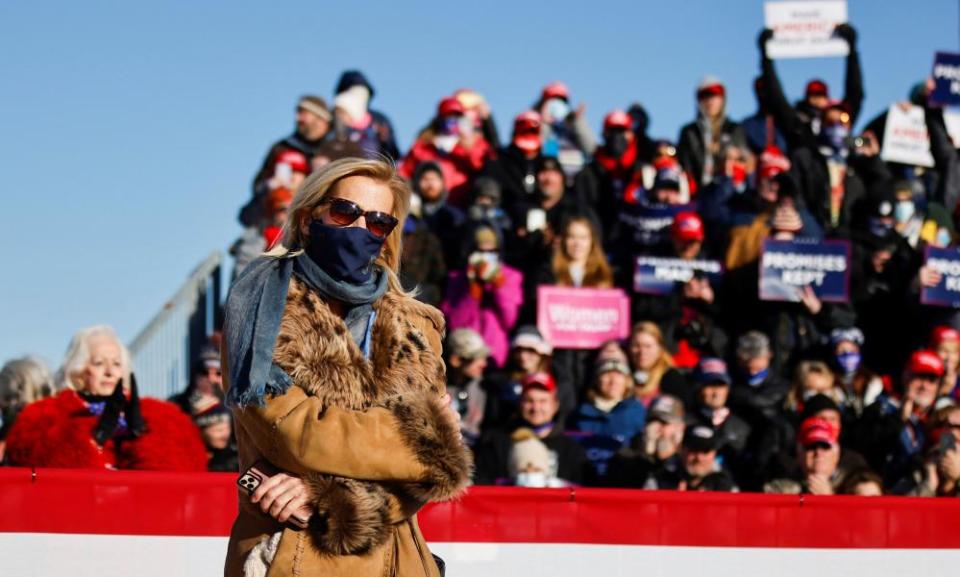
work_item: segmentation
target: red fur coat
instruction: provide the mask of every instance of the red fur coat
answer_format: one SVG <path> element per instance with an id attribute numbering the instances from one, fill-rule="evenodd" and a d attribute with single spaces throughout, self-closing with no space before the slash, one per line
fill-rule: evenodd
<path id="1" fill-rule="evenodd" d="M 7 436 L 7 457 L 11 466 L 101 469 L 108 468 L 148 470 L 195 471 L 206 470 L 207 454 L 198 429 L 188 416 L 171 403 L 152 399 L 140 399 L 141 411 L 146 427 L 144 433 L 137 438 L 117 441 L 111 438 L 102 448 L 95 443 L 92 433 L 100 417 L 92 415 L 82 398 L 74 390 L 63 390 L 58 395 L 29 404 L 17 417 Z"/>

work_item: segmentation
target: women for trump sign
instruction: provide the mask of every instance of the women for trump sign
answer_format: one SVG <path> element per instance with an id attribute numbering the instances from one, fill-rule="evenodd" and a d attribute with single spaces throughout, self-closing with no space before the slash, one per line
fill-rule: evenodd
<path id="1" fill-rule="evenodd" d="M 582 349 L 590 349 L 598 347 L 608 340 L 626 338 L 629 333 L 629 299 L 621 289 L 593 289 L 551 286 L 539 286 L 538 291 L 537 316 L 538 329 L 555 348 Z"/>

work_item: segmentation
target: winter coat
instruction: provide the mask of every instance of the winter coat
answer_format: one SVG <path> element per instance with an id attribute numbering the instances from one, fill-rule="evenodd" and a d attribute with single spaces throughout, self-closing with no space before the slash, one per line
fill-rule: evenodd
<path id="1" fill-rule="evenodd" d="M 500 184 L 502 197 L 500 206 L 509 214 L 514 214 L 517 203 L 534 201 L 536 189 L 536 175 L 535 170 L 538 157 L 529 158 L 518 148 L 512 144 L 510 146 L 500 149 L 495 160 L 488 163 L 484 170 L 483 174 L 492 178 Z"/>
<path id="2" fill-rule="evenodd" d="M 478 299 L 471 292 L 471 282 L 463 270 L 450 272 L 446 296 L 442 307 L 451 331 L 460 328 L 471 328 L 480 334 L 491 351 L 491 356 L 498 367 L 503 367 L 509 352 L 509 335 L 516 323 L 523 300 L 523 277 L 522 273 L 506 265 L 502 265 L 503 282 L 499 287 L 491 283 L 485 285 L 483 296 Z"/>
<path id="3" fill-rule="evenodd" d="M 417 299 L 433 306 L 439 306 L 442 296 L 447 270 L 440 241 L 430 230 L 424 221 L 409 216 L 405 222 L 404 236 L 402 250 L 400 279 L 405 289 L 411 290 L 415 287 L 419 288 Z"/>
<path id="4" fill-rule="evenodd" d="M 955 213 L 960 196 L 960 156 L 948 133 L 944 122 L 942 110 L 926 107 L 925 112 L 926 125 L 929 135 L 931 153 L 934 159 L 936 169 L 940 176 L 937 187 L 932 197 L 942 203 L 951 214 Z"/>
<path id="5" fill-rule="evenodd" d="M 699 122 L 693 122 L 684 126 L 681 130 L 678 142 L 677 153 L 680 163 L 687 174 L 691 176 L 699 189 L 705 182 L 703 174 L 706 154 L 705 136 Z M 721 129 L 721 134 L 719 140 L 721 147 L 728 145 L 736 146 L 742 150 L 747 150 L 746 137 L 741 126 L 728 118 L 724 118 Z"/>
<path id="6" fill-rule="evenodd" d="M 443 320 L 436 310 L 390 290 L 375 303 L 370 359 L 365 358 L 340 317 L 313 291 L 294 277 L 291 281 L 273 357 L 274 366 L 292 382 L 284 394 L 267 398 L 263 406 L 251 405 L 234 409 L 241 471 L 262 459 L 308 482 L 314 514 L 308 530 L 284 526 L 260 511 L 243 491 L 239 493 L 239 513 L 231 532 L 224 576 L 277 575 L 385 575 L 438 577 L 439 573 L 416 522 L 416 512 L 429 501 L 450 498 L 462 492 L 470 476 L 470 458 L 456 427 L 450 425 L 435 399 L 444 393 L 445 373 L 440 347 Z M 224 375 L 230 374 L 224 359 Z"/>
<path id="7" fill-rule="evenodd" d="M 280 153 L 291 150 L 303 154 L 308 161 L 314 157 L 318 151 L 327 141 L 326 137 L 316 141 L 308 141 L 295 132 L 272 145 L 254 179 L 252 187 L 253 193 L 247 204 L 242 207 L 238 217 L 239 221 L 246 227 L 258 227 L 262 214 L 262 207 L 264 198 L 269 192 L 268 182 L 274 176 L 275 160 Z"/>
<path id="8" fill-rule="evenodd" d="M 405 178 L 409 179 L 413 176 L 417 166 L 423 162 L 433 162 L 440 166 L 443 176 L 445 189 L 449 192 L 449 202 L 455 206 L 463 208 L 469 204 L 469 188 L 473 178 L 481 171 L 488 159 L 494 155 L 494 151 L 484 138 L 478 137 L 471 147 L 467 148 L 458 142 L 451 152 L 446 153 L 438 149 L 431 139 L 420 139 L 416 141 L 398 168 L 398 173 Z"/>
<path id="9" fill-rule="evenodd" d="M 521 422 L 513 422 L 508 426 L 490 433 L 476 449 L 476 483 L 483 485 L 495 484 L 509 478 L 509 462 L 513 445 L 512 434 L 518 428 L 524 426 Z M 555 427 L 546 437 L 540 439 L 555 456 L 556 470 L 548 472 L 548 477 L 556 477 L 580 486 L 593 478 L 593 471 L 584 449 L 578 442 L 564 434 L 560 428 Z"/>
<path id="10" fill-rule="evenodd" d="M 173 403 L 146 398 L 140 400 L 140 408 L 146 430 L 139 436 L 110 438 L 101 448 L 93 439 L 92 432 L 101 417 L 92 413 L 88 405 L 76 391 L 67 388 L 55 396 L 37 401 L 27 406 L 18 416 L 8 434 L 6 452 L 8 463 L 13 466 L 94 469 L 119 469 L 193 471 L 206 471 L 207 455 L 199 431 L 190 418 Z"/>
<path id="11" fill-rule="evenodd" d="M 636 436 L 642 433 L 646 420 L 646 408 L 634 398 L 629 398 L 620 402 L 608 412 L 604 412 L 592 403 L 582 403 L 568 419 L 568 429 L 585 448 L 587 456 L 600 478 L 605 475 L 609 460 L 624 446 Z"/>

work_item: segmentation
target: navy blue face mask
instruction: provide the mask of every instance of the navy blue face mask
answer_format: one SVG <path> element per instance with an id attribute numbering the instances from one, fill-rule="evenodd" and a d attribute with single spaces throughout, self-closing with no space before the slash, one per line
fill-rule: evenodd
<path id="1" fill-rule="evenodd" d="M 315 218 L 309 225 L 310 236 L 305 252 L 326 273 L 335 280 L 355 284 L 364 284 L 371 281 L 374 262 L 380 253 L 385 239 L 376 236 L 364 227 L 339 227 L 326 224 Z"/>

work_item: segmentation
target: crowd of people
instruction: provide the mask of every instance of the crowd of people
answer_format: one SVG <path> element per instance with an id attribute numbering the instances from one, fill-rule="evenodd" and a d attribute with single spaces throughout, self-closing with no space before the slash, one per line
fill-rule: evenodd
<path id="1" fill-rule="evenodd" d="M 238 217 L 246 231 L 233 245 L 234 278 L 281 238 L 297 188 L 309 174 L 342 157 L 389 158 L 413 191 L 410 216 L 403 225 L 402 284 L 445 314 L 447 388 L 476 461 L 474 483 L 828 494 L 951 496 L 960 495 L 960 319 L 955 309 L 920 304 L 920 290 L 940 283 L 940 273 L 924 265 L 924 249 L 957 245 L 960 152 L 948 134 L 941 109 L 928 103 L 929 81 L 911 88 L 907 103 L 924 108 L 934 168 L 882 161 L 885 112 L 854 133 L 865 97 L 855 28 L 840 24 L 835 33 L 849 45 L 842 98 L 822 80 L 810 80 L 800 101 L 790 103 L 765 46 L 772 32 L 760 33 L 755 113 L 739 121 L 728 117 L 724 82 L 707 75 L 690 96 L 698 113 L 673 142 L 648 135 L 649 113 L 637 102 L 606 114 L 598 137 L 567 85 L 552 81 L 513 120 L 509 138 L 502 140 L 489 105 L 477 90 L 462 89 L 444 97 L 404 154 L 388 117 L 370 106 L 376 93 L 366 75 L 353 69 L 341 75 L 332 102 L 310 94 L 297 102 L 295 131 L 271 146 Z M 10 361 L 0 376 L 7 464 L 68 466 L 74 437 L 85 437 L 83 466 L 150 468 L 236 469 L 230 418 L 220 390 L 220 359 L 214 348 L 199 356 L 190 388 L 167 403 L 138 398 L 127 353 L 108 328 L 96 327 L 78 334 L 55 380 L 31 358 Z M 557 348 L 537 329 L 538 287 L 622 288 L 630 297 L 631 333 L 625 342 L 612 340 L 593 350 Z M 761 248 L 767 239 L 850 242 L 848 301 L 825 302 L 809 287 L 796 302 L 761 300 L 759 290 Z M 666 295 L 643 294 L 634 288 L 634 261 L 641 255 L 721 262 L 723 276 L 695 275 Z M 155 462 L 147 438 L 178 423 L 165 441 L 182 444 L 182 462 Z M 83 419 L 44 431 L 45 443 L 30 437 L 51 424 L 50 411 L 72 411 Z M 189 429 L 197 443 L 175 437 Z M 357 211 L 355 206 L 331 206 L 331 211 Z"/>

